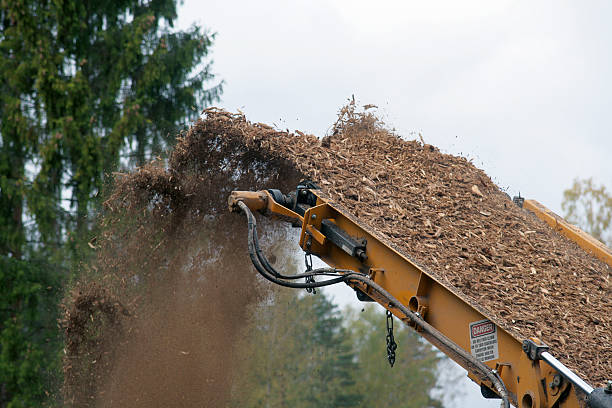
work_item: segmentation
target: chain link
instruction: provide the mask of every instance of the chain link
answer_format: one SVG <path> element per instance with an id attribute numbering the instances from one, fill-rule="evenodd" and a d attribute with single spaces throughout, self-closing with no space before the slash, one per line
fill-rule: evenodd
<path id="1" fill-rule="evenodd" d="M 387 351 L 387 357 L 390 365 L 392 368 L 395 362 L 395 356 L 396 358 L 395 352 L 397 348 L 397 344 L 394 339 L 393 328 L 393 315 L 388 309 L 386 312 L 386 317 L 387 333 L 386 337 Z"/>
<path id="2" fill-rule="evenodd" d="M 310 253 L 306 253 L 305 256 L 305 260 L 306 270 L 307 272 L 312 270 L 312 256 Z"/>
<path id="3" fill-rule="evenodd" d="M 312 237 L 309 236 L 308 240 L 306 244 L 307 249 L 305 253 L 305 260 L 306 272 L 313 271 L 313 265 L 312 256 L 310 251 L 312 242 Z M 306 284 L 315 282 L 314 276 L 308 276 L 304 279 Z M 307 294 L 308 293 L 316 294 L 316 289 L 313 287 L 306 287 Z"/>

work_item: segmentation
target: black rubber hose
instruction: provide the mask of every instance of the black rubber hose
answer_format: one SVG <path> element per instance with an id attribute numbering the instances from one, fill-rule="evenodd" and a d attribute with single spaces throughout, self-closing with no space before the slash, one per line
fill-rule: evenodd
<path id="1" fill-rule="evenodd" d="M 333 276 L 339 276 L 341 272 L 346 273 L 353 272 L 349 270 L 340 270 L 333 268 L 319 268 L 304 273 L 291 275 L 285 275 L 277 271 L 270 263 L 259 246 L 258 235 L 255 226 L 252 231 L 248 231 L 251 235 L 252 233 L 255 252 L 261 264 L 269 273 L 277 278 L 282 279 L 291 280 L 303 278 L 311 276 L 318 276 L 322 275 Z"/>
<path id="2" fill-rule="evenodd" d="M 381 294 L 389 303 L 389 305 L 398 309 L 417 326 L 429 335 L 430 339 L 434 339 L 436 343 L 465 361 L 469 363 L 487 379 L 492 383 L 502 400 L 502 407 L 506 408 L 510 408 L 510 404 L 507 389 L 495 371 L 492 370 L 486 365 L 449 339 L 442 333 L 428 323 L 418 314 L 412 311 L 401 303 L 387 291 L 379 285 L 367 277 L 359 275 L 352 275 L 350 281 L 358 281 L 366 284 Z"/>
<path id="3" fill-rule="evenodd" d="M 258 256 L 255 248 L 256 230 L 256 221 L 250 209 L 242 202 L 238 202 L 239 206 L 247 216 L 249 234 L 248 235 L 248 245 L 250 258 L 254 266 L 263 277 L 272 282 L 286 287 L 297 288 L 314 288 L 327 286 L 342 282 L 346 282 L 350 277 L 350 274 L 340 276 L 336 278 L 323 281 L 304 283 L 288 282 L 278 277 L 263 266 Z M 308 274 L 303 274 L 297 277 L 314 276 L 312 273 Z"/>
<path id="4" fill-rule="evenodd" d="M 284 275 L 276 270 L 268 261 L 260 247 L 256 227 L 256 221 L 254 216 L 248 207 L 246 207 L 250 212 L 246 215 L 252 222 L 252 228 L 249 226 L 249 234 L 253 235 L 254 248 L 257 256 L 261 264 L 269 273 L 278 278 L 290 280 L 303 278 L 313 276 L 339 276 L 340 274 L 355 273 L 350 270 L 331 268 L 318 268 L 305 273 L 292 275 Z"/>
<path id="5" fill-rule="evenodd" d="M 269 281 L 286 287 L 297 288 L 313 288 L 327 286 L 342 282 L 348 283 L 352 281 L 364 283 L 379 293 L 387 301 L 389 305 L 399 309 L 402 313 L 440 346 L 469 364 L 485 378 L 491 382 L 502 399 L 502 407 L 510 408 L 510 404 L 507 390 L 497 373 L 450 340 L 442 333 L 425 321 L 422 317 L 405 306 L 394 297 L 386 290 L 365 275 L 348 270 L 327 269 L 326 273 L 346 272 L 342 276 L 324 281 L 306 283 L 286 282 L 280 277 L 287 276 L 289 280 L 301 277 L 319 275 L 324 274 L 312 272 L 299 275 L 283 275 L 277 272 L 269 263 L 259 248 L 256 227 L 256 220 L 249 208 L 242 202 L 237 203 L 247 217 L 248 227 L 248 242 L 249 254 L 253 264 L 260 274 Z"/>

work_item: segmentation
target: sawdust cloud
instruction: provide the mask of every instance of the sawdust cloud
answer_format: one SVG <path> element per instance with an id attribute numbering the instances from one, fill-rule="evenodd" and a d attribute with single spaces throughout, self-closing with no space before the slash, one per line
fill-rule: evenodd
<path id="1" fill-rule="evenodd" d="M 92 244 L 99 253 L 96 261 L 84 266 L 83 275 L 63 304 L 65 308 L 63 322 L 66 338 L 63 393 L 66 405 L 76 407 L 224 406 L 229 402 L 235 367 L 247 357 L 238 345 L 239 337 L 247 335 L 251 308 L 263 299 L 271 286 L 262 284 L 250 263 L 246 246 L 246 227 L 244 218 L 227 212 L 227 200 L 230 191 L 272 188 L 294 189 L 300 179 L 299 174 L 281 160 L 271 159 L 225 139 L 220 129 L 206 131 L 199 127 L 181 136 L 192 141 L 188 155 L 175 148 L 165 166 L 161 161 L 149 164 L 130 174 L 117 174 L 114 188 L 105 204 L 100 234 Z M 286 229 L 270 224 L 265 233 L 276 239 L 283 239 Z"/>

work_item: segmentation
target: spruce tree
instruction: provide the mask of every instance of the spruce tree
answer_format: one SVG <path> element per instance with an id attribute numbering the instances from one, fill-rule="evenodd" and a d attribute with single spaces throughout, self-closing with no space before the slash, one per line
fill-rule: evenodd
<path id="1" fill-rule="evenodd" d="M 395 319 L 394 336 L 398 346 L 394 367 L 389 367 L 386 351 L 386 319 L 384 310 L 374 305 L 366 305 L 361 312 L 351 310 L 347 311 L 347 317 L 360 371 L 360 380 L 367 385 L 368 391 L 359 407 L 383 406 L 390 407 L 415 408 L 419 407 L 436 408 L 442 407 L 442 401 L 431 392 L 436 389 L 438 376 L 438 364 L 442 358 L 442 354 L 437 351 L 406 325 Z"/>
<path id="2" fill-rule="evenodd" d="M 241 369 L 242 375 L 235 384 L 234 406 L 267 407 L 358 407 L 362 397 L 361 391 L 356 385 L 356 379 L 359 374 L 352 342 L 335 305 L 322 294 L 306 295 L 294 290 L 280 289 L 275 295 L 273 301 L 260 306 L 255 317 L 255 328 L 251 331 L 250 350 L 252 350 Z M 241 349 L 250 349 L 245 346 Z"/>
<path id="3" fill-rule="evenodd" d="M 172 28 L 177 16 L 175 0 L 118 0 L 92 1 L 0 0 L 0 307 L 0 406 L 31 406 L 44 400 L 52 387 L 47 374 L 59 354 L 55 312 L 61 283 L 86 250 L 95 211 L 109 173 L 121 165 L 139 165 L 165 148 L 176 133 L 204 107 L 217 99 L 221 91 L 221 84 L 211 85 L 214 78 L 209 65 L 203 63 L 215 37 L 195 26 L 183 32 Z"/>

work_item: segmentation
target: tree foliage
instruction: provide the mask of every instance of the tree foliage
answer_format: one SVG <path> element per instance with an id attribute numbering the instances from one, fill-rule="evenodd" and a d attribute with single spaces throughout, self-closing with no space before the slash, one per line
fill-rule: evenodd
<path id="1" fill-rule="evenodd" d="M 612 196 L 608 191 L 604 185 L 599 185 L 594 182 L 592 178 L 582 180 L 576 179 L 571 187 L 564 191 L 564 195 L 562 203 L 562 209 L 567 220 L 579 226 L 593 236 L 609 246 L 612 246 Z"/>
<path id="2" fill-rule="evenodd" d="M 396 324 L 395 335 L 400 348 L 395 366 L 390 368 L 387 361 L 385 339 L 385 316 L 381 309 L 367 306 L 362 313 L 350 309 L 342 314 L 322 293 L 314 296 L 283 290 L 257 311 L 254 334 L 247 349 L 249 357 L 235 386 L 235 406 L 274 407 L 294 406 L 299 407 L 441 407 L 442 403 L 431 395 L 437 380 L 437 371 L 440 355 L 408 328 Z"/>
<path id="3" fill-rule="evenodd" d="M 53 335 L 54 317 L 53 303 L 58 299 L 57 276 L 41 272 L 48 265 L 38 262 L 17 260 L 13 258 L 4 257 L 0 259 L 0 285 L 2 292 L 0 299 L 0 370 L 0 406 L 15 407 L 39 406 L 56 381 L 52 374 L 57 367 L 57 355 L 59 351 L 59 339 Z"/>
<path id="4" fill-rule="evenodd" d="M 19 228 L 16 215 L 24 215 L 23 198 L 43 243 L 60 242 L 66 231 L 83 225 L 104 180 L 104 173 L 117 167 L 123 154 L 141 165 L 149 155 L 160 150 L 168 133 L 172 134 L 186 119 L 195 117 L 199 108 L 216 99 L 221 89 L 217 86 L 205 91 L 204 84 L 213 77 L 207 65 L 192 76 L 193 70 L 207 54 L 213 38 L 196 26 L 187 31 L 171 32 L 172 23 L 176 16 L 175 2 L 170 0 L 136 1 L 61 1 L 3 0 L 0 10 L 1 38 L 0 92 L 2 149 L 2 200 L 12 205 L 1 207 L 14 209 L 11 226 L 16 229 L 8 240 L 11 252 L 18 252 L 25 235 Z M 75 214 L 66 213 L 65 208 L 75 209 Z M 26 173 L 30 163 L 31 177 Z"/>
<path id="5" fill-rule="evenodd" d="M 254 340 L 248 346 L 252 351 L 244 368 L 245 376 L 237 380 L 235 406 L 270 407 L 356 407 L 362 397 L 360 393 L 355 387 L 355 374 L 357 367 L 347 331 L 343 326 L 335 306 L 323 296 L 297 296 L 295 291 L 284 290 L 277 293 L 273 302 L 261 306 L 256 319 Z"/>
<path id="6" fill-rule="evenodd" d="M 0 322 L 3 361 L 21 361 L 23 354 L 10 352 L 5 339 L 43 328 L 53 331 L 56 325 L 52 314 L 38 312 L 54 308 L 52 301 L 41 288 L 61 277 L 71 264 L 73 268 L 88 248 L 86 244 L 95 211 L 109 173 L 121 165 L 141 164 L 163 149 L 186 121 L 195 117 L 200 109 L 217 99 L 222 85 L 209 86 L 214 77 L 209 65 L 203 63 L 215 37 L 196 26 L 184 31 L 172 29 L 177 16 L 175 0 L 112 0 L 96 1 L 0 0 L 0 226 L 0 256 L 6 268 L 4 277 L 15 284 L 0 286 L 0 299 L 10 299 L 11 324 L 5 319 Z M 24 389 L 22 377 L 6 375 L 0 378 L 1 404 L 28 404 L 19 390 Z M 27 383 L 32 385 L 30 398 L 42 399 L 43 356 L 28 367 Z M 22 346 L 31 351 L 30 359 L 43 347 L 37 342 L 45 336 L 26 337 Z"/>
<path id="7" fill-rule="evenodd" d="M 361 313 L 354 310 L 349 311 L 349 326 L 352 342 L 356 353 L 359 366 L 359 379 L 368 386 L 360 407 L 368 407 L 377 406 L 405 408 L 419 407 L 428 408 L 441 407 L 442 403 L 431 394 L 437 384 L 437 370 L 441 355 L 436 351 L 412 330 L 403 324 L 394 324 L 394 336 L 398 346 L 395 365 L 390 369 L 387 359 L 386 350 L 385 315 L 381 308 L 374 305 L 367 305 Z"/>

